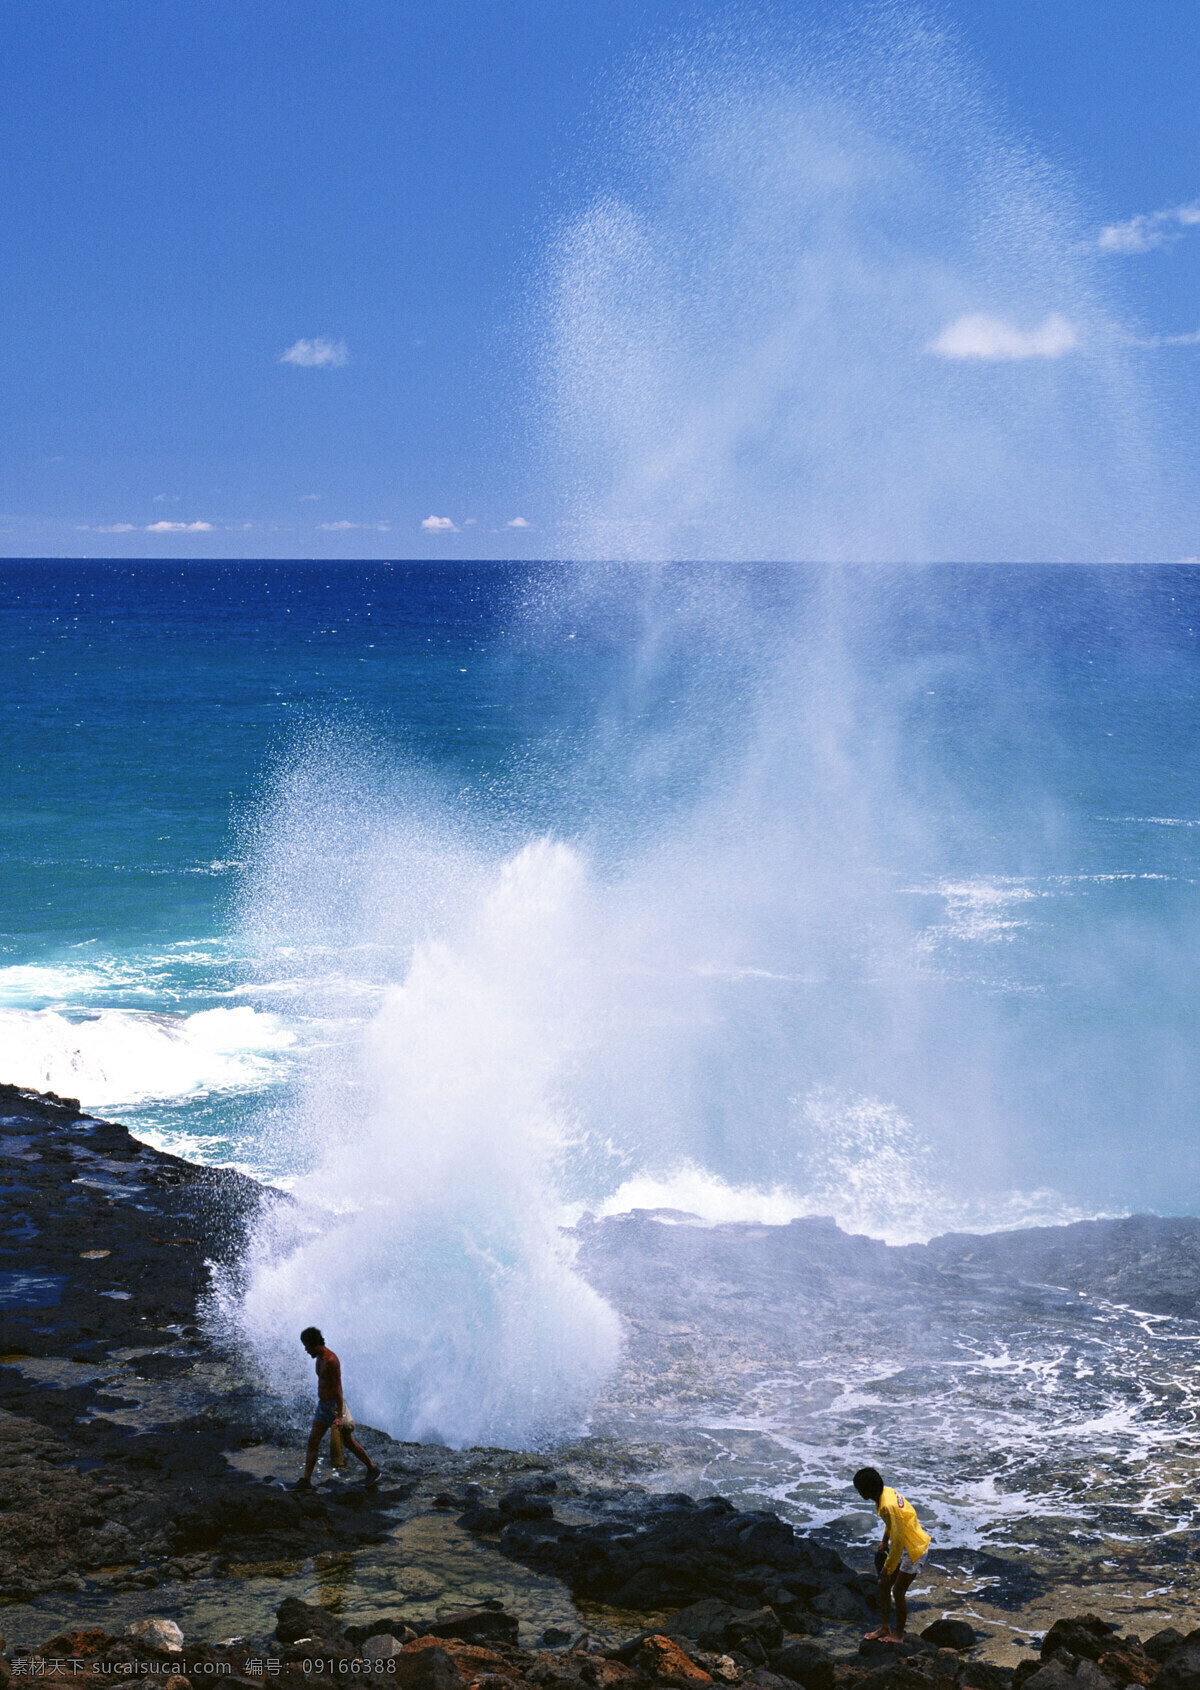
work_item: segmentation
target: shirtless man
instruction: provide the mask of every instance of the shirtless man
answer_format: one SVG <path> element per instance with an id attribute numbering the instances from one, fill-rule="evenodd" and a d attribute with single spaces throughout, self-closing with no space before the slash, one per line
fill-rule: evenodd
<path id="1" fill-rule="evenodd" d="M 311 1478 L 325 1433 L 336 1424 L 340 1427 L 345 1410 L 339 1358 L 326 1346 L 321 1330 L 310 1326 L 301 1333 L 301 1342 L 309 1355 L 314 1358 L 318 1385 L 318 1403 L 308 1442 L 304 1475 L 292 1488 L 302 1490 L 311 1489 Z M 349 1430 L 343 1430 L 344 1445 L 368 1468 L 365 1483 L 371 1487 L 378 1481 L 381 1471 Z"/>
<path id="2" fill-rule="evenodd" d="M 859 1495 L 875 1504 L 877 1514 L 884 1522 L 884 1534 L 876 1559 L 879 1576 L 879 1597 L 882 1625 L 867 1634 L 867 1638 L 894 1644 L 902 1643 L 907 1617 L 907 1591 L 921 1567 L 932 1540 L 922 1527 L 910 1502 L 891 1487 L 886 1486 L 877 1470 L 867 1466 L 854 1473 L 853 1484 Z M 894 1599 L 896 1622 L 893 1630 L 891 1614 Z"/>

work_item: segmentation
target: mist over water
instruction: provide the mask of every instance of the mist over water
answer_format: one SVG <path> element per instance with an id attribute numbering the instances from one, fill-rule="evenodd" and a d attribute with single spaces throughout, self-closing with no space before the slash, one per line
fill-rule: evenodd
<path id="1" fill-rule="evenodd" d="M 1194 527 L 1179 523 L 1129 333 L 1107 294 L 1092 225 L 1074 190 L 1004 125 L 945 35 L 917 10 L 885 4 L 824 26 L 731 25 L 633 72 L 604 147 L 589 205 L 563 224 L 547 258 L 545 419 L 557 446 L 573 557 L 853 561 L 1159 558 L 1193 550 Z"/>
<path id="2" fill-rule="evenodd" d="M 1095 282 L 1085 226 L 1044 167 L 1000 134 L 942 40 L 891 11 L 818 47 L 722 35 L 641 72 L 602 192 L 560 235 L 546 263 L 546 433 L 581 558 L 616 560 L 532 572 L 508 638 L 543 654 L 569 689 L 573 663 L 606 681 L 572 727 L 470 801 L 429 770 L 334 729 L 311 737 L 282 772 L 248 845 L 242 929 L 291 1002 L 342 1027 L 261 1129 L 300 1206 L 259 1237 L 224 1307 L 282 1389 L 306 1388 L 295 1333 L 315 1319 L 357 1355 L 354 1412 L 398 1435 L 522 1443 L 576 1426 L 619 1353 L 617 1317 L 578 1274 L 561 1222 L 641 1206 L 773 1223 L 816 1212 L 893 1241 L 1200 1199 L 1200 1171 L 1185 1129 L 1200 1074 L 1178 1035 L 1196 974 L 1193 822 L 1200 798 L 1167 756 L 1141 762 L 1142 729 L 1172 723 L 1193 686 L 1195 582 L 1149 572 L 939 568 L 920 561 L 1151 556 L 1171 534 L 1153 427 L 1118 323 Z M 737 566 L 762 558 L 826 560 L 821 568 Z"/>

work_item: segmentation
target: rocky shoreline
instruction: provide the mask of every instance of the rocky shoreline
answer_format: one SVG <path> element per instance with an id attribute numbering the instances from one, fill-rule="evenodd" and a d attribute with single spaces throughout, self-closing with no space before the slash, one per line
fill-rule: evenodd
<path id="1" fill-rule="evenodd" d="M 1040 1674 L 1037 1690 L 1156 1684 L 1186 1690 L 1200 1667 L 1200 1615 L 1175 1611 L 1182 1632 L 1151 1625 L 1142 1642 L 1086 1608 L 1086 1593 L 1035 1592 L 1018 1565 L 975 1554 L 971 1569 L 1007 1583 L 1010 1626 L 989 1631 L 987 1607 L 942 1576 L 933 1626 L 925 1589 L 914 1591 L 913 1627 L 926 1633 L 900 1654 L 858 1642 L 869 1621 L 873 1582 L 829 1533 L 800 1533 L 771 1511 L 741 1508 L 722 1495 L 656 1494 L 639 1484 L 651 1465 L 595 1441 L 543 1455 L 398 1443 L 366 1427 L 359 1434 L 386 1474 L 377 1491 L 329 1476 L 309 1495 L 291 1492 L 306 1428 L 282 1421 L 198 1320 L 212 1261 L 229 1260 L 266 1193 L 250 1179 L 159 1153 L 65 1099 L 0 1086 L 0 1633 L 0 1677 L 152 1675 L 256 1681 L 278 1674 L 393 1676 L 414 1690 L 500 1690 L 517 1681 L 570 1690 L 746 1683 L 760 1690 L 868 1685 L 870 1690 L 1003 1690 Z M 967 1256 L 991 1273 L 1006 1250 L 1060 1278 L 1105 1270 L 1125 1289 L 1159 1251 L 1174 1275 L 1164 1296 L 1185 1298 L 1200 1261 L 1200 1225 L 1116 1222 L 1110 1239 L 1068 1227 L 1017 1241 L 948 1240 L 902 1257 L 915 1277 Z M 823 1266 L 884 1248 L 816 1227 Z M 676 1231 L 674 1245 L 713 1251 L 722 1241 Z"/>
<path id="2" fill-rule="evenodd" d="M 471 1610 L 417 1631 L 392 1612 L 354 1624 L 341 1622 L 325 1607 L 289 1598 L 279 1605 L 274 1633 L 262 1643 L 238 1637 L 216 1643 L 189 1641 L 174 1622 L 151 1617 L 114 1636 L 99 1628 L 78 1628 L 45 1640 L 35 1652 L 0 1652 L 0 1690 L 23 1678 L 77 1680 L 96 1686 L 111 1678 L 164 1678 L 197 1686 L 218 1679 L 241 1686 L 260 1686 L 270 1677 L 294 1684 L 356 1677 L 409 1690 L 512 1690 L 519 1684 L 549 1690 L 707 1690 L 717 1685 L 757 1690 L 1103 1690 L 1155 1685 L 1160 1690 L 1195 1690 L 1200 1684 L 1200 1629 L 1186 1636 L 1168 1628 L 1143 1641 L 1091 1615 L 1059 1617 L 1035 1654 L 1005 1668 L 975 1657 L 976 1633 L 965 1621 L 939 1620 L 899 1646 L 863 1641 L 853 1654 L 835 1652 L 810 1639 L 789 1637 L 770 1607 L 749 1613 L 712 1600 L 675 1614 L 671 1630 L 639 1632 L 614 1648 L 595 1647 L 589 1637 L 543 1639 L 543 1648 L 521 1648 L 514 1619 L 500 1610 Z"/>

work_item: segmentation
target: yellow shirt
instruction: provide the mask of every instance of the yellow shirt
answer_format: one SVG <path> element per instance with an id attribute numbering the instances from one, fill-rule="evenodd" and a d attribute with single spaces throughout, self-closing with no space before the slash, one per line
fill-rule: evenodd
<path id="1" fill-rule="evenodd" d="M 911 1562 L 915 1563 L 927 1550 L 932 1538 L 921 1526 L 911 1504 L 894 1489 L 885 1486 L 877 1506 L 877 1513 L 887 1527 L 889 1547 L 884 1569 L 885 1574 L 893 1574 L 899 1565 L 903 1551 L 907 1551 Z"/>

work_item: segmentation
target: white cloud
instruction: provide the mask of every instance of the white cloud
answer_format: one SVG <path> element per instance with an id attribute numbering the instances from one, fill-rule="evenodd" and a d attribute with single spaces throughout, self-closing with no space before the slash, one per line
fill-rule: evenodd
<path id="1" fill-rule="evenodd" d="M 331 341 L 322 337 L 311 338 L 301 338 L 280 355 L 280 362 L 302 367 L 343 367 L 348 362 L 348 349 L 345 341 Z"/>
<path id="2" fill-rule="evenodd" d="M 1124 222 L 1108 225 L 1101 229 L 1096 243 L 1102 251 L 1122 255 L 1143 253 L 1173 243 L 1181 238 L 1186 229 L 1200 225 L 1200 200 L 1146 214 L 1141 214 Z"/>
<path id="3" fill-rule="evenodd" d="M 135 525 L 131 523 L 114 523 L 105 525 L 78 525 L 78 531 L 93 531 L 99 533 L 124 533 L 134 531 Z"/>
<path id="4" fill-rule="evenodd" d="M 1078 333 L 1074 325 L 1059 314 L 1051 314 L 1036 328 L 1023 330 L 1002 319 L 984 313 L 965 314 L 948 325 L 925 349 L 929 352 L 952 360 L 1018 361 L 1033 358 L 1056 358 L 1078 346 Z"/>
<path id="5" fill-rule="evenodd" d="M 506 527 L 513 529 L 526 529 L 531 526 L 525 518 L 518 516 L 506 523 Z"/>
<path id="6" fill-rule="evenodd" d="M 195 521 L 191 523 L 161 520 L 154 523 L 147 525 L 145 531 L 152 533 L 183 532 L 189 533 L 198 532 L 211 532 L 213 527 L 211 523 L 204 521 Z"/>
<path id="7" fill-rule="evenodd" d="M 300 496 L 300 502 L 319 501 L 323 496 L 318 493 L 309 493 Z"/>
<path id="8" fill-rule="evenodd" d="M 1134 345 L 1146 348 L 1157 348 L 1167 346 L 1200 346 L 1200 330 L 1176 335 L 1161 335 L 1132 341 Z"/>
<path id="9" fill-rule="evenodd" d="M 365 523 L 358 523 L 343 519 L 341 520 L 318 524 L 323 531 L 341 531 L 363 529 L 385 532 L 389 531 L 391 525 L 387 522 Z"/>
<path id="10" fill-rule="evenodd" d="M 458 528 L 450 517 L 440 517 L 433 514 L 421 521 L 421 528 L 429 533 L 442 532 L 458 532 Z"/>

